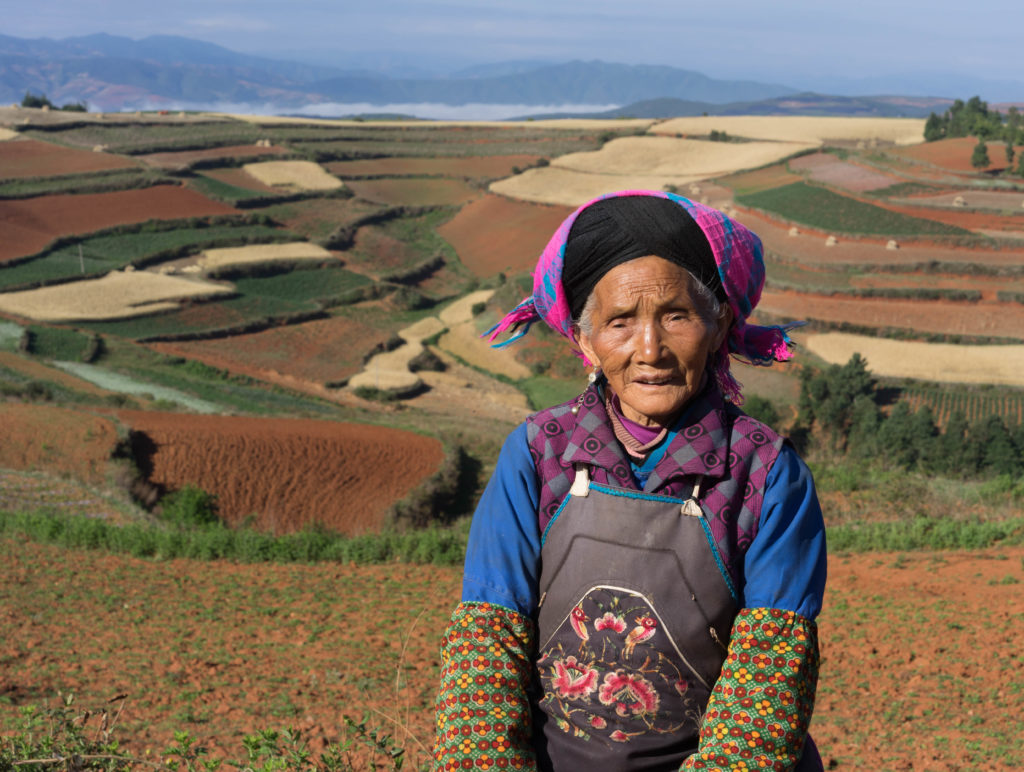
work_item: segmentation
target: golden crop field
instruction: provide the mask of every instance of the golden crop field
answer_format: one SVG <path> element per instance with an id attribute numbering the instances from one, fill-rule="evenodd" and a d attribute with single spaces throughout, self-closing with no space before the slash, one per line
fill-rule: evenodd
<path id="1" fill-rule="evenodd" d="M 855 352 L 865 358 L 869 369 L 876 375 L 955 383 L 984 383 L 1017 386 L 1024 386 L 1024 345 L 960 345 L 904 341 L 836 332 L 797 337 L 801 345 L 832 364 L 845 364 Z"/>
<path id="2" fill-rule="evenodd" d="M 38 321 L 112 320 L 144 315 L 175 308 L 179 300 L 232 293 L 231 288 L 195 279 L 190 279 L 145 271 L 114 271 L 99 279 L 86 280 L 16 292 L 0 293 L 0 311 Z"/>
<path id="3" fill-rule="evenodd" d="M 266 262 L 277 261 L 328 260 L 334 259 L 329 251 L 318 245 L 308 242 L 293 242 L 251 245 L 227 248 L 207 249 L 202 253 L 197 263 L 204 270 L 220 268 L 227 266 L 256 264 Z"/>
<path id="4" fill-rule="evenodd" d="M 712 130 L 723 131 L 732 136 L 766 140 L 807 142 L 819 145 L 830 141 L 849 142 L 869 142 L 873 140 L 901 145 L 915 144 L 923 141 L 924 119 L 897 118 L 823 117 L 799 116 L 700 116 L 673 119 L 659 123 L 650 129 L 651 133 L 666 135 L 708 135 Z"/>
<path id="5" fill-rule="evenodd" d="M 343 183 L 320 166 L 312 161 L 267 161 L 243 165 L 243 169 L 252 176 L 265 185 L 316 191 L 334 190 L 343 187 Z"/>

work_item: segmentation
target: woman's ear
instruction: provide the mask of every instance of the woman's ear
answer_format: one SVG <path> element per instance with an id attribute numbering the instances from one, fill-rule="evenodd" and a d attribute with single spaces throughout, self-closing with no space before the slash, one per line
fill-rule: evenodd
<path id="1" fill-rule="evenodd" d="M 573 331 L 574 339 L 585 357 L 586 362 L 591 365 L 598 368 L 600 367 L 600 362 L 593 347 L 589 336 L 580 329 L 579 325 L 573 325 Z"/>

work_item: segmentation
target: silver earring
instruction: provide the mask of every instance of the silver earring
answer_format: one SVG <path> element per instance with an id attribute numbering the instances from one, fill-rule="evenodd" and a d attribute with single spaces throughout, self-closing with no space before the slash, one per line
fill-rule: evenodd
<path id="1" fill-rule="evenodd" d="M 573 415 L 578 415 L 584 400 L 587 389 L 585 389 L 583 393 L 580 394 L 576 402 L 570 410 Z M 590 385 L 593 385 L 598 380 L 598 369 L 588 374 L 588 390 Z"/>

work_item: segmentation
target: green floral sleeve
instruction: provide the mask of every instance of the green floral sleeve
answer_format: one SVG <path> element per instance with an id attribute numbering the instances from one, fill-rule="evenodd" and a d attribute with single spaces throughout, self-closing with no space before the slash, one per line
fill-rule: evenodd
<path id="1" fill-rule="evenodd" d="M 455 610 L 442 643 L 441 687 L 436 704 L 435 772 L 467 769 L 484 770 L 494 769 L 534 770 L 536 765 L 531 739 L 531 716 L 527 691 L 531 678 L 531 653 L 535 636 L 532 621 L 518 613 L 489 603 L 463 602 Z"/>
<path id="2" fill-rule="evenodd" d="M 747 608 L 740 611 L 734 623 L 726 659 L 709 701 L 702 723 L 698 750 L 683 763 L 682 770 L 792 770 L 800 760 L 813 709 L 819 662 L 816 624 L 794 612 L 771 608 Z"/>

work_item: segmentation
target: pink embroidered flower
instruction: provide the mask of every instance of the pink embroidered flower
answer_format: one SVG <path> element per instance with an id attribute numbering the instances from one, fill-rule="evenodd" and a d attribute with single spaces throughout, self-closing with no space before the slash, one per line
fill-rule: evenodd
<path id="1" fill-rule="evenodd" d="M 554 663 L 556 675 L 552 682 L 553 687 L 561 697 L 569 699 L 584 699 L 590 696 L 597 687 L 598 670 L 581 665 L 573 655 L 563 660 L 558 660 Z"/>
<path id="2" fill-rule="evenodd" d="M 611 629 L 618 633 L 623 633 L 626 629 L 626 622 L 622 616 L 616 616 L 610 612 L 606 612 L 603 616 L 594 621 L 595 630 L 599 631 L 605 629 Z"/>
<path id="3" fill-rule="evenodd" d="M 599 692 L 599 701 L 605 705 L 614 705 L 617 714 L 623 717 L 654 713 L 657 709 L 659 702 L 659 696 L 650 682 L 641 677 L 627 674 L 623 670 L 618 670 L 613 673 L 607 673 Z"/>
<path id="4" fill-rule="evenodd" d="M 591 716 L 590 723 L 591 726 L 596 729 L 603 729 L 607 727 L 607 722 L 602 716 Z"/>
<path id="5" fill-rule="evenodd" d="M 675 682 L 674 686 L 676 690 L 682 697 L 688 691 L 689 685 L 685 679 L 681 679 Z"/>
<path id="6" fill-rule="evenodd" d="M 610 735 L 610 739 L 617 742 L 627 742 L 630 737 L 620 730 L 614 730 Z"/>

